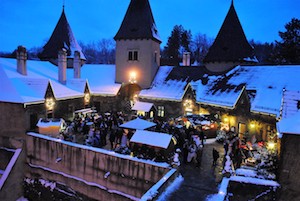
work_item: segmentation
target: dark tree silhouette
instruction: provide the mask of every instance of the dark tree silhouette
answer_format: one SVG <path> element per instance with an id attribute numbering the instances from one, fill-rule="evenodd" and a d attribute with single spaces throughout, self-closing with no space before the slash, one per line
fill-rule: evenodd
<path id="1" fill-rule="evenodd" d="M 276 49 L 274 53 L 275 62 L 282 64 L 300 64 L 300 20 L 295 18 L 294 18 L 284 26 L 286 30 L 283 32 L 279 31 L 279 36 L 281 37 L 281 41 L 276 41 Z"/>

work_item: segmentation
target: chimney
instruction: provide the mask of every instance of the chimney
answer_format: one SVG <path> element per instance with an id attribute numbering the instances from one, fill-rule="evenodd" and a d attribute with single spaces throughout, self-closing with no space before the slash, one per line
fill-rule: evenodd
<path id="1" fill-rule="evenodd" d="M 190 66 L 190 52 L 184 52 L 183 55 L 183 66 Z"/>
<path id="2" fill-rule="evenodd" d="M 80 78 L 81 76 L 81 64 L 80 53 L 79 51 L 75 51 L 74 54 L 73 66 L 74 70 L 74 78 Z"/>
<path id="3" fill-rule="evenodd" d="M 22 46 L 18 46 L 16 53 L 17 63 L 17 72 L 23 75 L 27 75 L 27 68 L 26 64 L 27 58 L 27 52 L 26 48 Z"/>
<path id="4" fill-rule="evenodd" d="M 66 77 L 67 61 L 67 54 L 65 49 L 64 48 L 58 52 L 58 81 L 62 84 L 66 84 Z"/>

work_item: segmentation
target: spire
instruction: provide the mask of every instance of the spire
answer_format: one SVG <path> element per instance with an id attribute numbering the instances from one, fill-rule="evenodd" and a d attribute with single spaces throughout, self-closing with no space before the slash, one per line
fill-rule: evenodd
<path id="1" fill-rule="evenodd" d="M 246 58 L 255 60 L 254 51 L 253 47 L 249 43 L 247 40 L 242 27 L 238 18 L 236 11 L 234 7 L 234 1 L 232 0 L 230 8 L 220 30 L 213 44 L 210 48 L 204 60 L 205 63 L 210 62 L 235 62 L 242 61 Z"/>
<path id="2" fill-rule="evenodd" d="M 67 57 L 70 58 L 74 58 L 74 52 L 76 51 L 80 52 L 80 58 L 84 60 L 86 60 L 81 48 L 77 42 L 77 41 L 67 20 L 64 9 L 64 3 L 63 6 L 62 13 L 58 22 L 49 40 L 45 45 L 42 51 L 39 55 L 40 60 L 44 60 L 57 59 L 59 50 L 63 49 L 64 47 L 67 51 Z"/>
<path id="3" fill-rule="evenodd" d="M 131 0 L 130 4 L 127 10 L 127 11 L 120 28 L 114 38 L 115 40 L 128 39 L 151 39 L 161 43 L 161 40 L 158 33 L 149 2 L 148 0 Z"/>

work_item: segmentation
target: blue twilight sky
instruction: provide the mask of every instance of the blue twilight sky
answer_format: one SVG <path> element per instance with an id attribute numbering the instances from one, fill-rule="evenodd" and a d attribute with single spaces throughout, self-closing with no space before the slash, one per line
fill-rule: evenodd
<path id="1" fill-rule="evenodd" d="M 1 0 L 0 13 L 0 51 L 12 51 L 19 45 L 25 46 L 29 49 L 35 46 L 42 46 L 51 35 L 62 11 L 63 0 Z M 200 33 L 205 34 L 210 37 L 215 37 L 225 17 L 230 6 L 231 0 L 150 0 L 153 14 L 162 40 L 163 40 L 162 47 L 166 44 L 167 39 L 175 25 L 183 25 L 185 29 L 191 30 L 193 35 Z M 78 41 L 88 42 L 95 41 L 104 38 L 112 38 L 118 30 L 129 4 L 130 0 L 65 0 L 65 12 L 74 34 Z M 280 39 L 278 35 L 278 31 L 284 31 L 284 25 L 294 17 L 300 19 L 300 0 L 235 0 L 234 4 L 247 38 L 262 42 L 273 42 Z"/>

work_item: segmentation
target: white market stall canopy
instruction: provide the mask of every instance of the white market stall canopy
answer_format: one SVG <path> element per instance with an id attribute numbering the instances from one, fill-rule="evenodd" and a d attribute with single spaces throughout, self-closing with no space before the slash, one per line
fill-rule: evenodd
<path id="1" fill-rule="evenodd" d="M 140 111 L 149 112 L 153 106 L 153 103 L 143 102 L 141 102 L 137 101 L 134 105 L 132 109 L 133 110 Z"/>
<path id="2" fill-rule="evenodd" d="M 40 118 L 36 126 L 38 127 L 39 133 L 45 134 L 56 135 L 58 134 L 66 128 L 66 124 L 64 120 L 62 118 L 58 119 L 46 119 Z"/>
<path id="3" fill-rule="evenodd" d="M 87 108 L 85 109 L 81 109 L 74 112 L 75 113 L 80 113 L 84 114 L 96 112 L 98 111 L 91 109 L 93 108 Z"/>
<path id="4" fill-rule="evenodd" d="M 161 133 L 149 131 L 141 130 L 137 130 L 133 135 L 129 142 L 131 142 L 149 145 L 151 146 L 160 147 L 166 149 L 168 148 L 170 143 L 172 139 L 172 135 L 170 135 L 166 133 Z"/>
<path id="5" fill-rule="evenodd" d="M 142 130 L 153 127 L 154 126 L 156 126 L 156 124 L 152 122 L 147 121 L 139 118 L 135 118 L 137 119 L 132 120 L 120 125 L 120 127 L 125 128 L 138 130 Z"/>

